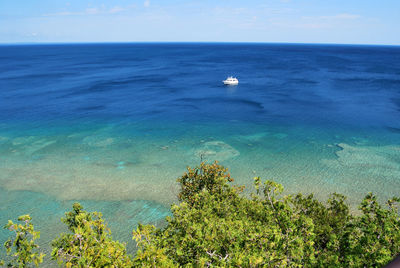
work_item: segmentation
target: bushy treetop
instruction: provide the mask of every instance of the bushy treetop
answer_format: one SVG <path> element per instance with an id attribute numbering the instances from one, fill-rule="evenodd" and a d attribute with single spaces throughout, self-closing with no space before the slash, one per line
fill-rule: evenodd
<path id="1" fill-rule="evenodd" d="M 61 235 L 53 241 L 52 257 L 65 267 L 234 267 L 382 267 L 400 253 L 400 221 L 398 209 L 399 198 L 390 199 L 385 205 L 379 204 L 375 195 L 368 193 L 359 206 L 360 213 L 355 215 L 351 214 L 345 196 L 334 193 L 324 202 L 319 201 L 312 195 L 283 195 L 283 185 L 268 180 L 263 183 L 259 177 L 254 178 L 255 192 L 249 196 L 241 194 L 244 187 L 231 185 L 233 180 L 227 170 L 216 162 L 212 164 L 202 163 L 197 167 L 188 169 L 186 173 L 178 179 L 181 188 L 178 198 L 180 203 L 171 206 L 172 216 L 166 218 L 166 225 L 162 228 L 140 224 L 133 232 L 133 238 L 137 244 L 137 251 L 133 259 L 126 251 L 125 244 L 112 240 L 111 233 L 102 218 L 101 212 L 85 212 L 77 202 L 62 220 L 68 227 L 69 233 Z M 33 229 L 29 216 L 23 216 L 20 220 L 25 221 L 25 225 L 16 225 L 11 222 L 5 226 L 16 232 L 16 239 L 9 239 L 5 244 L 8 253 L 15 247 L 11 267 L 27 267 L 31 262 L 38 266 L 44 255 L 37 252 L 37 245 L 33 242 L 39 235 Z"/>

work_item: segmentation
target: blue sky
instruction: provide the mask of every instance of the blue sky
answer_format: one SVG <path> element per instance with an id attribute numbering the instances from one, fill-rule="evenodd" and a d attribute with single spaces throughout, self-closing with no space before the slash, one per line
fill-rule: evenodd
<path id="1" fill-rule="evenodd" d="M 400 45 L 400 0 L 251 0 L 115 0 L 102 1 L 90 0 L 0 0 L 0 43 L 31 42 L 133 42 L 140 41 L 151 42 L 156 41 L 169 42 L 180 41 L 191 42 L 195 41 L 208 42 L 269 42 L 379 44 Z"/>

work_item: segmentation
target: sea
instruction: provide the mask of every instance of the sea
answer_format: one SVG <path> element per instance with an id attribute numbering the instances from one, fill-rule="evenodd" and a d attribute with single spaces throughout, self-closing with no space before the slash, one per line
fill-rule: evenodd
<path id="1" fill-rule="evenodd" d="M 77 200 L 89 211 L 101 211 L 116 240 L 127 243 L 128 250 L 133 251 L 132 230 L 140 223 L 163 226 L 171 204 L 176 203 L 179 186 L 175 180 L 185 172 L 187 166 L 195 167 L 202 161 L 212 162 L 216 160 L 230 170 L 235 184 L 247 186 L 244 195 L 253 191 L 253 178 L 257 176 L 283 184 L 286 194 L 309 193 L 324 201 L 334 192 L 345 194 L 353 211 L 368 192 L 373 192 L 383 201 L 400 194 L 400 46 L 293 44 L 198 43 L 111 43 L 107 44 L 45 44 L 0 46 L 0 225 L 5 225 L 8 219 L 15 221 L 19 215 L 30 214 L 37 230 L 42 231 L 39 243 L 49 256 L 50 243 L 59 233 L 67 230 L 60 220 Z M 239 79 L 238 86 L 225 86 L 221 81 L 232 75 Z M 12 234 L 9 230 L 0 229 L 0 245 Z"/>

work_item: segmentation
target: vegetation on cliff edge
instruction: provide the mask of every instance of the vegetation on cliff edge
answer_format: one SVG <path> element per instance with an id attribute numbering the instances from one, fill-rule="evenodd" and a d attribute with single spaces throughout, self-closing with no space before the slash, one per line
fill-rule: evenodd
<path id="1" fill-rule="evenodd" d="M 68 267 L 203 267 L 207 266 L 224 267 L 232 266 L 247 267 L 380 267 L 391 261 L 400 251 L 400 220 L 398 212 L 398 198 L 391 199 L 384 205 L 379 204 L 376 197 L 371 193 L 367 194 L 359 206 L 360 213 L 356 215 L 351 214 L 345 196 L 333 193 L 325 204 L 310 195 L 282 195 L 283 186 L 272 181 L 261 182 L 259 177 L 254 178 L 255 192 L 249 197 L 242 194 L 244 187 L 230 185 L 233 180 L 227 170 L 216 162 L 212 164 L 202 163 L 199 167 L 191 168 L 178 180 L 181 187 L 178 197 L 180 202 L 171 207 L 172 216 L 166 218 L 166 227 L 158 228 L 152 225 L 139 225 L 133 232 L 133 239 L 136 240 L 138 250 L 133 257 L 128 254 L 124 244 L 113 240 L 100 212 L 86 212 L 77 202 L 62 220 L 68 227 L 69 233 L 61 235 L 52 242 L 52 258 L 58 260 L 59 264 Z M 27 267 L 31 265 L 39 266 L 43 259 L 35 240 L 40 234 L 33 229 L 30 217 L 26 215 L 19 218 L 26 225 L 16 225 L 10 221 L 5 227 L 15 232 L 15 238 L 10 238 L 5 244 L 9 257 L 5 264 L 11 267 Z"/>

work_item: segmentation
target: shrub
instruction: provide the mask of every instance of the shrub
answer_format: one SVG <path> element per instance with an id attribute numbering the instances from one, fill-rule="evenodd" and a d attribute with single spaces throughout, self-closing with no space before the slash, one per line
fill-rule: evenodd
<path id="1" fill-rule="evenodd" d="M 158 257 L 176 266 L 198 266 L 281 267 L 379 267 L 386 264 L 400 252 L 400 221 L 397 208 L 398 199 L 389 200 L 387 208 L 379 205 L 374 195 L 368 194 L 360 204 L 361 215 L 357 216 L 351 215 L 345 197 L 335 193 L 324 204 L 310 195 L 282 195 L 283 186 L 271 181 L 261 182 L 259 177 L 254 178 L 255 193 L 249 198 L 241 194 L 242 187 L 233 187 L 229 183 L 233 181 L 226 169 L 216 163 L 210 164 L 203 163 L 198 167 L 189 169 L 178 181 L 182 187 L 179 196 L 180 204 L 171 206 L 173 217 L 167 217 L 167 227 L 158 230 L 153 226 L 139 226 L 134 235 L 139 247 L 135 263 L 155 265 Z"/>
<path id="2" fill-rule="evenodd" d="M 7 262 L 3 261 L 0 261 L 0 265 L 4 265 L 6 262 L 8 267 L 28 267 L 32 265 L 37 266 L 43 261 L 44 254 L 37 251 L 39 247 L 34 241 L 40 237 L 40 232 L 34 230 L 34 226 L 31 222 L 32 218 L 28 215 L 22 215 L 17 220 L 24 223 L 22 224 L 13 223 L 10 219 L 4 228 L 9 230 L 15 233 L 15 239 L 11 238 L 7 240 L 4 244 L 7 253 L 11 258 L 11 260 Z"/>
<path id="3" fill-rule="evenodd" d="M 63 234 L 52 242 L 53 249 L 52 254 L 53 259 L 57 259 L 60 264 L 64 263 L 66 267 L 131 267 L 131 257 L 127 255 L 125 245 L 111 239 L 111 232 L 107 227 L 102 218 L 102 213 L 94 212 L 89 213 L 85 211 L 79 203 L 75 203 L 71 212 L 66 213 L 66 217 L 61 220 L 68 226 L 71 233 Z"/>
<path id="4" fill-rule="evenodd" d="M 268 180 L 263 183 L 259 177 L 254 178 L 255 192 L 249 196 L 242 194 L 243 187 L 231 186 L 233 180 L 226 169 L 216 162 L 212 164 L 202 163 L 199 167 L 191 168 L 178 180 L 181 190 L 178 197 L 181 203 L 171 206 L 172 216 L 166 218 L 166 226 L 162 228 L 139 224 L 132 237 L 137 243 L 137 250 L 134 260 L 127 253 L 124 244 L 112 240 L 111 233 L 104 222 L 101 213 L 84 211 L 80 204 L 75 203 L 72 210 L 62 220 L 68 227 L 70 233 L 60 235 L 53 243 L 52 257 L 67 267 L 202 267 L 208 266 L 228 267 L 382 267 L 400 253 L 400 221 L 398 209 L 399 198 L 390 199 L 385 206 L 380 205 L 372 193 L 367 194 L 359 206 L 360 214 L 351 215 L 345 196 L 333 193 L 325 204 L 310 195 L 283 195 L 283 185 Z M 9 264 L 12 267 L 26 267 L 32 264 L 37 265 L 42 262 L 43 254 L 36 252 L 37 246 L 34 240 L 40 236 L 33 228 L 30 217 L 26 215 L 19 218 L 26 225 L 17 225 L 10 221 L 5 227 L 16 233 L 16 238 L 8 240 L 5 244 L 7 251 L 13 258 Z M 13 247 L 16 252 L 11 254 Z"/>

